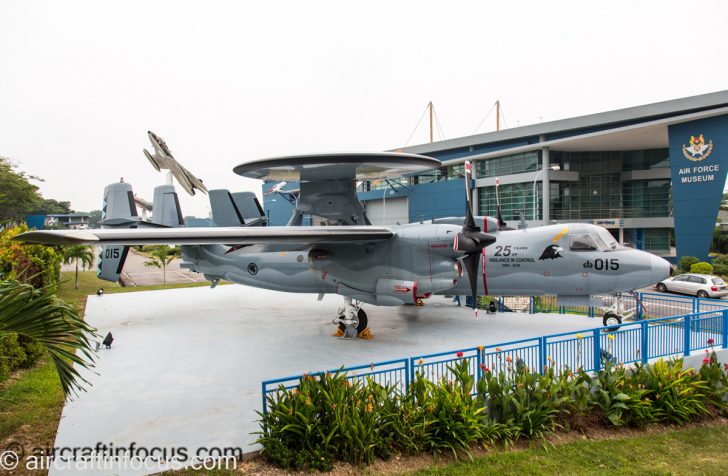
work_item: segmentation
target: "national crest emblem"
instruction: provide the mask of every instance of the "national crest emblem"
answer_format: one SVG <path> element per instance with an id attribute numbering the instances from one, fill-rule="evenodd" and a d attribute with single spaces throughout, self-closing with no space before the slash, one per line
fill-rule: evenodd
<path id="1" fill-rule="evenodd" d="M 689 146 L 682 146 L 683 155 L 689 160 L 697 162 L 705 159 L 712 153 L 713 143 L 712 141 L 706 144 L 703 135 L 701 134 L 698 136 L 690 136 Z"/>

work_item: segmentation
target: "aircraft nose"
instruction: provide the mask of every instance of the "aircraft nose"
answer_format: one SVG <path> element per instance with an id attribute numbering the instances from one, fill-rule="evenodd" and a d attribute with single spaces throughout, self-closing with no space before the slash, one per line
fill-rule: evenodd
<path id="1" fill-rule="evenodd" d="M 672 271 L 672 267 L 670 263 L 666 260 L 660 257 L 650 254 L 651 267 L 652 271 L 652 276 L 655 283 L 662 281 L 666 279 L 671 275 Z"/>

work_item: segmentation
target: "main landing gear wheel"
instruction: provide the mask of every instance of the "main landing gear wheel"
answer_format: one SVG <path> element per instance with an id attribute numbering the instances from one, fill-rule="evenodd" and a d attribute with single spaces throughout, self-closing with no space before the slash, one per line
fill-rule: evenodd
<path id="1" fill-rule="evenodd" d="M 663 283 L 658 283 L 656 287 L 657 291 L 662 292 L 664 292 L 663 293 L 667 291 L 666 285 Z"/>
<path id="2" fill-rule="evenodd" d="M 363 309 L 359 309 L 357 313 L 356 319 L 356 323 L 351 326 L 355 328 L 358 335 L 364 331 L 367 327 L 368 323 L 368 319 L 366 314 Z M 343 322 L 339 322 L 338 326 L 341 331 L 345 333 L 347 327 Z M 345 314 L 340 314 L 338 317 L 339 320 L 345 320 Z"/>
<path id="3" fill-rule="evenodd" d="M 618 330 L 622 322 L 622 317 L 612 312 L 606 312 L 603 317 L 603 324 L 610 332 Z"/>

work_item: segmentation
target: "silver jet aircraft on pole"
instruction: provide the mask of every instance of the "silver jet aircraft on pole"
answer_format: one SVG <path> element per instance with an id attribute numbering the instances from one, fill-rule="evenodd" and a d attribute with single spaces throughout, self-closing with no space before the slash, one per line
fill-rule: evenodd
<path id="1" fill-rule="evenodd" d="M 183 266 L 205 275 L 215 285 L 221 280 L 285 292 L 341 295 L 345 304 L 333 321 L 349 336 L 367 328 L 367 316 L 361 305 L 396 306 L 419 303 L 433 295 L 557 295 L 559 305 L 591 305 L 590 295 L 629 291 L 661 281 L 672 273 L 668 261 L 646 252 L 620 246 L 606 229 L 591 224 L 571 223 L 515 230 L 507 228 L 500 217 L 474 217 L 471 205 L 471 177 L 469 163 L 465 169 L 465 218 L 450 218 L 393 226 L 372 226 L 356 193 L 356 181 L 407 175 L 442 166 L 438 159 L 399 153 L 372 153 L 299 156 L 254 161 L 240 165 L 233 170 L 241 176 L 274 181 L 298 181 L 301 188 L 288 226 L 267 227 L 262 209 L 253 194 L 213 190 L 209 192 L 215 228 L 183 228 L 173 219 L 149 229 L 123 215 L 137 212 L 123 208 L 130 188 L 129 184 L 112 184 L 105 189 L 106 229 L 75 231 L 30 231 L 15 238 L 28 243 L 103 245 L 102 269 L 105 279 L 118 279 L 127 246 L 150 244 L 181 244 Z M 605 315 L 605 325 L 617 325 L 622 316 Z M 304 216 L 310 217 L 313 226 L 301 226 Z M 122 185 L 128 189 L 115 190 Z"/>

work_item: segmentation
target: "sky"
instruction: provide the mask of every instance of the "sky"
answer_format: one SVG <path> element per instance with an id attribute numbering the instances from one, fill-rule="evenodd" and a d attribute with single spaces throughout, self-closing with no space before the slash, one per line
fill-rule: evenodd
<path id="1" fill-rule="evenodd" d="M 154 187 L 165 182 L 141 153 L 150 146 L 146 133 L 150 129 L 164 138 L 177 160 L 212 188 L 261 192 L 261 182 L 236 176 L 231 168 L 246 161 L 282 155 L 320 152 L 389 150 L 405 145 L 428 102 L 433 100 L 445 139 L 470 135 L 498 99 L 509 127 L 577 116 L 728 89 L 728 38 L 725 34 L 728 1 L 509 1 L 240 1 L 68 1 L 0 0 L 0 155 L 15 161 L 21 170 L 44 179 L 38 186 L 45 197 L 70 201 L 74 210 L 99 210 L 104 186 L 123 177 L 139 196 L 151 200 Z M 208 216 L 210 204 L 203 193 L 190 198 L 178 187 L 184 215 Z M 428 142 L 428 127 L 423 122 L 408 144 Z M 495 130 L 493 113 L 477 132 Z"/>

